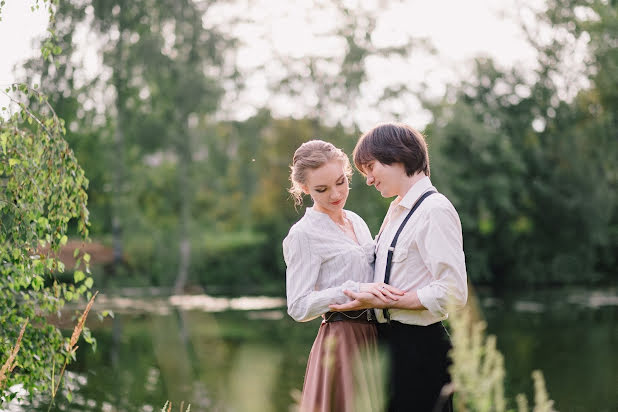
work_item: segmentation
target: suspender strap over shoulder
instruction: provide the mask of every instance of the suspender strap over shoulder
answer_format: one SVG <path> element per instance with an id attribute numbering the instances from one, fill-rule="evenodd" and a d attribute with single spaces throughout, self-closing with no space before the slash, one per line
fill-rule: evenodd
<path id="1" fill-rule="evenodd" d="M 399 227 L 388 249 L 387 259 L 384 280 L 385 283 L 388 284 L 390 280 L 390 276 L 392 267 L 392 260 L 396 244 L 399 236 L 408 221 L 413 214 L 424 200 L 431 195 L 438 192 L 431 190 L 424 193 L 416 202 Z M 387 321 L 390 321 L 390 315 L 387 309 L 383 309 L 383 314 Z"/>

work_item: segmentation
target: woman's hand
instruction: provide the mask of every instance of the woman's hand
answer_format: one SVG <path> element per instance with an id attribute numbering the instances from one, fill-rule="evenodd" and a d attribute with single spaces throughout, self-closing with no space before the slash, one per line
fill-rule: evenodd
<path id="1" fill-rule="evenodd" d="M 390 285 L 383 282 L 377 282 L 373 283 L 361 283 L 359 287 L 359 293 L 370 293 L 381 300 L 385 303 L 391 303 L 400 299 L 398 298 L 406 293 L 405 292 Z"/>

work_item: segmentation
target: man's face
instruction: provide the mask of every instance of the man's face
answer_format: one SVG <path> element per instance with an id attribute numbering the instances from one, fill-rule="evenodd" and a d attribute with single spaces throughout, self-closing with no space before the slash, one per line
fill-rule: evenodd
<path id="1" fill-rule="evenodd" d="M 366 175 L 366 181 L 367 185 L 372 185 L 380 192 L 383 197 L 387 198 L 400 195 L 399 191 L 403 179 L 407 176 L 404 168 L 401 163 L 395 163 L 388 165 L 382 163 L 376 160 L 373 160 L 364 167 L 364 171 Z"/>

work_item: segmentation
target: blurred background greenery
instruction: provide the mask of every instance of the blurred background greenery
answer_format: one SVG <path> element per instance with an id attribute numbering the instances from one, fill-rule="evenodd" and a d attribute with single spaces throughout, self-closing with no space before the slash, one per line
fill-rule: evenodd
<path id="1" fill-rule="evenodd" d="M 414 50 L 436 54 L 430 39 L 398 38 L 393 44 L 378 43 L 372 35 L 383 13 L 401 2 L 316 2 L 315 8 L 335 16 L 327 30 L 308 20 L 340 49 L 320 54 L 273 53 L 272 61 L 252 68 L 239 65 L 236 51 L 248 41 L 239 34 L 264 26 L 259 9 L 243 2 L 152 0 L 132 3 L 95 0 L 59 3 L 54 24 L 62 52 L 50 60 L 30 59 L 21 72 L 26 83 L 37 83 L 67 126 L 67 138 L 91 183 L 88 189 L 92 240 L 114 250 L 112 260 L 96 271 L 98 286 L 155 285 L 180 291 L 191 286 L 210 291 L 284 293 L 284 275 L 280 242 L 303 211 L 294 209 L 287 193 L 290 159 L 296 147 L 313 137 L 328 140 L 350 153 L 363 129 L 356 116 L 363 113 L 363 93 L 372 59 L 410 59 Z M 440 96 L 413 77 L 383 89 L 374 104 L 383 107 L 383 122 L 410 118 L 409 109 L 395 105 L 413 98 L 421 104 L 418 111 L 429 114 L 428 124 L 412 125 L 424 129 L 430 146 L 433 182 L 454 204 L 462 219 L 469 278 L 474 285 L 485 284 L 498 288 L 570 284 L 615 284 L 618 249 L 618 181 L 616 9 L 614 1 L 547 0 L 541 7 L 521 6 L 519 24 L 537 58 L 531 67 L 502 67 L 486 56 L 470 60 L 466 74 L 453 79 Z M 388 203 L 365 185 L 361 175 L 355 175 L 347 207 L 364 217 L 375 234 Z M 236 98 L 249 88 L 252 77 L 268 70 L 271 98 L 244 120 L 230 120 Z M 287 117 L 275 116 L 277 99 L 283 99 L 301 114 Z M 84 50 L 96 51 L 98 59 L 85 76 Z"/>
<path id="2" fill-rule="evenodd" d="M 470 284 L 487 295 L 483 306 L 490 330 L 498 335 L 498 346 L 505 351 L 506 365 L 518 370 L 508 383 L 513 394 L 520 390 L 531 369 L 547 367 L 548 390 L 568 410 L 610 410 L 615 406 L 616 358 L 616 269 L 618 262 L 618 47 L 618 5 L 614 0 L 551 0 L 521 3 L 513 13 L 533 53 L 535 62 L 527 66 L 506 66 L 485 55 L 470 59 L 439 93 L 413 71 L 415 53 L 442 58 L 430 37 L 401 36 L 389 44 L 373 35 L 384 14 L 404 2 L 315 1 L 306 23 L 333 45 L 327 52 L 278 50 L 270 44 L 268 59 L 242 65 L 239 50 L 246 50 L 249 38 L 268 25 L 266 3 L 243 1 L 146 0 L 137 2 L 114 0 L 59 1 L 53 24 L 61 50 L 50 59 L 32 58 L 16 70 L 26 84 L 37 84 L 66 125 L 66 138 L 87 175 L 92 244 L 82 247 L 91 254 L 95 288 L 114 296 L 139 287 L 142 294 L 197 293 L 232 296 L 261 294 L 285 296 L 285 270 L 280 243 L 304 209 L 295 210 L 287 192 L 291 155 L 302 142 L 315 138 L 327 139 L 350 154 L 361 132 L 369 126 L 364 110 L 379 108 L 381 121 L 416 120 L 429 141 L 433 184 L 451 200 L 461 216 Z M 217 401 L 243 410 L 242 400 L 222 386 L 235 372 L 233 359 L 252 359 L 242 366 L 260 368 L 276 402 L 259 410 L 286 410 L 290 390 L 301 386 L 304 363 L 316 326 L 292 324 L 280 310 L 272 320 L 246 319 L 245 314 L 150 314 L 146 311 L 106 323 L 98 332 L 99 350 L 95 355 L 81 354 L 75 372 L 87 399 L 121 410 L 138 410 L 137 401 L 157 405 L 168 398 L 212 402 L 202 406 L 217 411 Z M 363 217 L 375 235 L 388 204 L 355 173 L 347 207 Z M 370 73 L 375 61 L 410 65 L 410 73 L 382 87 L 392 72 Z M 585 388 L 595 395 L 572 401 L 580 371 L 600 376 Z M 609 291 L 574 310 L 578 294 L 563 292 L 572 287 Z M 259 78 L 269 96 L 250 106 L 242 99 Z M 582 363 L 574 337 L 589 337 L 585 346 L 594 359 Z M 555 292 L 524 300 L 508 297 L 512 292 L 532 293 L 542 287 Z M 96 384 L 98 378 L 118 374 L 119 363 L 137 374 Z M 549 298 L 565 304 L 556 310 L 541 304 Z M 123 395 L 133 382 L 145 393 Z M 275 8 L 289 11 L 301 6 L 293 2 Z M 570 327 L 581 324 L 582 330 L 563 335 Z M 185 355 L 166 358 L 176 347 Z M 83 58 L 94 53 L 94 66 Z M 559 357 L 552 349 L 560 338 Z M 373 99 L 366 98 L 374 83 Z M 183 322 L 195 326 L 188 333 Z M 319 19 L 330 15 L 327 26 Z M 74 279 L 69 266 L 65 277 Z M 283 342 L 282 350 L 269 350 Z M 179 387 L 164 382 L 184 382 Z"/>

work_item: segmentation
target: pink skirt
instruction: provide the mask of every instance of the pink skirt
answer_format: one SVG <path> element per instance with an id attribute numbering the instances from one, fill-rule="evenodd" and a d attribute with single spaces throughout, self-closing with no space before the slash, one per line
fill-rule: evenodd
<path id="1" fill-rule="evenodd" d="M 383 389 L 382 376 L 377 347 L 377 332 L 374 324 L 350 321 L 339 321 L 335 322 L 322 322 L 309 356 L 299 410 L 303 412 L 339 412 L 380 411 L 383 406 Z"/>

